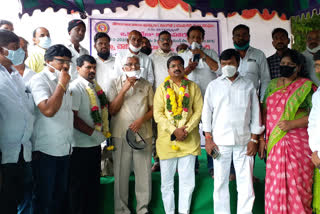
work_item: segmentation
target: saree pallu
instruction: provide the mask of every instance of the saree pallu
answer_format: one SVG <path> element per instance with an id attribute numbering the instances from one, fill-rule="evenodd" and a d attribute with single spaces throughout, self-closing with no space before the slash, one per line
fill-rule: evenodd
<path id="1" fill-rule="evenodd" d="M 278 87 L 266 92 L 267 97 L 266 102 L 267 111 L 266 126 L 267 150 L 266 178 L 265 183 L 265 214 L 311 214 L 313 174 L 314 166 L 310 157 L 313 152 L 309 149 L 307 128 L 296 128 L 286 132 L 282 131 L 277 125 L 278 122 L 284 120 L 293 120 L 301 118 L 308 115 L 307 111 L 299 112 L 298 114 L 298 109 L 302 107 L 306 99 L 313 89 L 313 83 L 306 79 L 299 79 L 284 87 Z"/>

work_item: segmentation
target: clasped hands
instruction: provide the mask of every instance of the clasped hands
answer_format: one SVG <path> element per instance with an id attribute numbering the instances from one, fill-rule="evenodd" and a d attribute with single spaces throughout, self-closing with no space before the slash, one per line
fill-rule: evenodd
<path id="1" fill-rule="evenodd" d="M 186 131 L 187 126 L 184 126 L 176 129 L 175 130 L 173 133 L 175 136 L 177 141 L 183 141 L 187 138 L 188 134 L 187 129 Z"/>

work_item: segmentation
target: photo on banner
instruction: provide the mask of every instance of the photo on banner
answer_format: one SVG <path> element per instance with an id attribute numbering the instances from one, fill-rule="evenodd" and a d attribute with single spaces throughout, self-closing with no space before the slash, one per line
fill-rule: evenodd
<path id="1" fill-rule="evenodd" d="M 188 44 L 187 39 L 187 32 L 190 27 L 194 25 L 201 26 L 205 29 L 205 37 L 202 45 L 206 48 L 215 50 L 220 55 L 220 45 L 219 24 L 218 20 L 201 21 L 157 20 L 135 20 L 113 19 L 89 18 L 90 36 L 90 53 L 94 55 L 96 54 L 94 47 L 94 37 L 96 33 L 100 32 L 104 32 L 108 34 L 111 39 L 110 46 L 110 50 L 113 56 L 115 56 L 117 52 L 123 50 L 128 49 L 127 39 L 129 34 L 132 30 L 136 30 L 140 31 L 142 35 L 150 40 L 152 47 L 153 51 L 159 48 L 157 43 L 158 37 L 160 32 L 165 30 L 171 33 L 172 40 L 173 42 L 172 46 L 172 50 L 175 51 L 177 46 L 183 43 Z"/>

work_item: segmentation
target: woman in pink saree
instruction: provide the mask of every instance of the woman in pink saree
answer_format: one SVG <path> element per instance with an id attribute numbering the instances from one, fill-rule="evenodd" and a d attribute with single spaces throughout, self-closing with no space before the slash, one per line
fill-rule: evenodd
<path id="1" fill-rule="evenodd" d="M 312 210 L 311 206 L 312 200 L 312 190 L 314 166 L 310 157 L 312 153 L 308 144 L 308 135 L 307 131 L 308 117 L 311 107 L 311 99 L 313 92 L 316 88 L 314 84 L 309 80 L 302 77 L 301 67 L 302 61 L 299 53 L 291 49 L 283 55 L 280 65 L 281 78 L 271 80 L 265 93 L 264 108 L 264 120 L 266 128 L 266 144 L 267 156 L 265 186 L 265 214 L 311 214 Z M 260 158 L 265 144 L 264 139 L 260 143 Z"/>

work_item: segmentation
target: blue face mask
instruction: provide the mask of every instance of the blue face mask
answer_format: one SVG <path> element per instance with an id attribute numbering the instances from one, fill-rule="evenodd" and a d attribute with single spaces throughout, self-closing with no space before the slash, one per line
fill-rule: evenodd
<path id="1" fill-rule="evenodd" d="M 14 66 L 22 64 L 25 57 L 25 53 L 23 49 L 21 48 L 20 48 L 16 50 L 10 50 L 6 48 L 2 48 L 8 51 L 8 56 L 5 57 L 11 61 Z"/>
<path id="2" fill-rule="evenodd" d="M 249 48 L 249 46 L 250 40 L 249 42 L 242 46 L 239 46 L 234 43 L 234 45 L 235 49 L 240 50 L 245 50 Z"/>
<path id="3" fill-rule="evenodd" d="M 47 37 L 40 37 L 39 40 L 40 40 L 38 45 L 43 48 L 46 49 L 48 49 L 51 45 L 51 38 L 46 36 Z"/>

